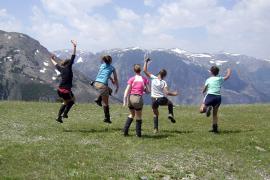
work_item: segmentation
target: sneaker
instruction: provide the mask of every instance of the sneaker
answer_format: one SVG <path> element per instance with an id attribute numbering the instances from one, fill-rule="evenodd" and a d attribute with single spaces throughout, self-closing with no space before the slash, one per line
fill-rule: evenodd
<path id="1" fill-rule="evenodd" d="M 206 117 L 209 117 L 211 114 L 212 107 L 210 106 L 208 106 L 206 110 Z"/>
<path id="2" fill-rule="evenodd" d="M 98 99 L 95 100 L 95 101 L 98 106 L 102 107 L 102 101 Z"/>
<path id="3" fill-rule="evenodd" d="M 60 117 L 56 118 L 56 121 L 60 123 L 63 123 L 62 118 L 62 116 L 58 116 Z"/>
<path id="4" fill-rule="evenodd" d="M 106 123 L 111 124 L 112 123 L 110 119 L 105 118 L 104 121 Z"/>
<path id="5" fill-rule="evenodd" d="M 158 129 L 155 128 L 153 132 L 155 133 L 153 134 L 157 134 L 159 132 Z"/>
<path id="6" fill-rule="evenodd" d="M 168 118 L 172 123 L 176 123 L 176 122 L 172 114 L 170 114 L 169 113 Z"/>

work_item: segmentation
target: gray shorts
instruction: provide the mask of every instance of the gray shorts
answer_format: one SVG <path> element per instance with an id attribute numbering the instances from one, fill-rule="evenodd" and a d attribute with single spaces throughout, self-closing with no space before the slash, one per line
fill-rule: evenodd
<path id="1" fill-rule="evenodd" d="M 133 109 L 137 111 L 141 111 L 143 108 L 143 104 L 144 104 L 142 96 L 138 95 L 131 95 L 129 96 L 128 105 L 129 109 L 133 110 L 131 109 Z"/>
<path id="2" fill-rule="evenodd" d="M 99 82 L 95 82 L 94 85 L 95 89 L 99 92 L 100 96 L 108 96 L 112 93 L 112 89 L 108 87 L 108 86 L 104 84 Z"/>

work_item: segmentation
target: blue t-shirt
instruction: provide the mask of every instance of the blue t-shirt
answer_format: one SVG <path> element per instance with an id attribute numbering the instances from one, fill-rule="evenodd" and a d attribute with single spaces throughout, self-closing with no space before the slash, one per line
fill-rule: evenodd
<path id="1" fill-rule="evenodd" d="M 98 82 L 102 83 L 106 85 L 108 85 L 108 80 L 115 69 L 112 65 L 104 63 L 100 66 L 100 67 L 95 81 Z"/>
<path id="2" fill-rule="evenodd" d="M 205 85 L 206 87 L 207 85 L 207 94 L 220 95 L 221 95 L 221 91 L 220 93 L 221 87 L 224 81 L 224 77 L 218 76 L 213 76 L 215 77 L 211 77 L 206 80 Z"/>

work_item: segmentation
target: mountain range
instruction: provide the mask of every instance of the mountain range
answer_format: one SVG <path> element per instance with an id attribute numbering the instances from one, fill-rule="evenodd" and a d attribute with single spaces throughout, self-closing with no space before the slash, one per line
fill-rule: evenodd
<path id="1" fill-rule="evenodd" d="M 197 104 L 202 102 L 203 96 L 201 92 L 202 87 L 205 81 L 210 75 L 208 71 L 212 65 L 216 65 L 220 67 L 220 74 L 224 76 L 227 68 L 231 68 L 233 72 L 232 76 L 224 85 L 222 89 L 223 99 L 223 103 L 227 104 L 250 103 L 265 103 L 270 102 L 270 61 L 256 58 L 244 55 L 224 52 L 216 53 L 192 53 L 178 48 L 170 49 L 144 49 L 136 47 L 130 48 L 105 50 L 101 52 L 95 53 L 78 50 L 74 66 L 74 92 L 79 102 L 92 102 L 98 93 L 89 85 L 90 80 L 95 78 L 101 62 L 100 60 L 102 55 L 111 55 L 113 59 L 113 64 L 118 73 L 120 84 L 120 92 L 112 98 L 112 102 L 118 102 L 122 97 L 128 78 L 134 75 L 132 68 L 133 64 L 139 64 L 143 65 L 143 60 L 146 53 L 150 56 L 152 60 L 148 70 L 154 74 L 158 73 L 160 69 L 164 68 L 168 71 L 168 75 L 165 79 L 172 90 L 176 90 L 180 92 L 179 96 L 171 98 L 175 104 Z M 59 80 L 59 74 L 49 61 L 51 53 L 36 40 L 24 34 L 0 31 L 0 98 L 4 100 L 39 100 L 54 101 L 57 99 L 56 90 Z M 60 59 L 69 58 L 72 52 L 69 48 L 52 52 Z M 150 104 L 150 98 L 146 95 L 146 102 Z"/>
<path id="2" fill-rule="evenodd" d="M 123 94 L 128 78 L 134 74 L 132 68 L 133 64 L 143 64 L 144 55 L 147 54 L 151 57 L 152 61 L 148 70 L 154 74 L 158 73 L 160 69 L 164 68 L 169 72 L 166 80 L 170 88 L 180 92 L 180 96 L 171 98 L 176 104 L 197 104 L 201 102 L 203 98 L 201 91 L 205 81 L 210 75 L 208 71 L 212 65 L 216 65 L 220 67 L 220 75 L 225 75 L 227 68 L 231 68 L 233 73 L 230 79 L 224 83 L 224 86 L 222 90 L 223 98 L 223 102 L 227 104 L 254 103 L 263 103 L 270 102 L 270 93 L 269 89 L 270 85 L 270 61 L 247 56 L 245 55 L 223 52 L 214 54 L 206 53 L 192 53 L 178 48 L 170 49 L 156 49 L 148 50 L 135 47 L 130 48 L 106 50 L 98 53 L 94 53 L 82 51 L 78 52 L 77 60 L 75 66 L 76 69 L 88 77 L 93 79 L 96 75 L 100 64 L 100 57 L 103 55 L 108 54 L 112 56 L 113 60 L 113 64 L 117 70 L 119 77 L 121 87 L 120 92 L 117 96 L 118 98 L 122 98 Z M 65 58 L 70 52 L 70 50 L 60 50 L 55 52 L 58 57 Z M 149 97 L 147 101 L 149 104 Z"/>

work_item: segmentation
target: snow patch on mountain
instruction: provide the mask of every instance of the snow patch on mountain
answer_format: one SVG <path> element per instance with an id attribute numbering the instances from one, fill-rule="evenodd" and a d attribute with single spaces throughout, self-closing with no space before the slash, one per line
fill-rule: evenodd
<path id="1" fill-rule="evenodd" d="M 49 63 L 47 62 L 43 62 L 44 66 L 49 66 Z"/>
<path id="2" fill-rule="evenodd" d="M 204 58 L 211 58 L 212 56 L 208 54 L 190 54 L 189 56 L 193 57 Z"/>
<path id="3" fill-rule="evenodd" d="M 241 54 L 233 53 L 223 52 L 223 54 L 231 56 L 241 56 Z"/>
<path id="4" fill-rule="evenodd" d="M 83 61 L 82 57 L 79 57 L 76 63 L 82 63 Z"/>
<path id="5" fill-rule="evenodd" d="M 35 54 L 36 56 L 39 52 L 38 48 L 35 52 Z"/>
<path id="6" fill-rule="evenodd" d="M 45 73 L 47 69 L 45 67 L 39 71 L 42 73 Z"/>
<path id="7" fill-rule="evenodd" d="M 178 48 L 174 48 L 170 50 L 178 54 L 184 54 L 188 52 L 186 51 Z"/>
<path id="8" fill-rule="evenodd" d="M 55 71 L 58 77 L 61 73 L 57 70 L 55 69 Z"/>

